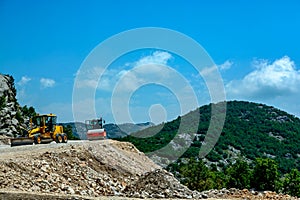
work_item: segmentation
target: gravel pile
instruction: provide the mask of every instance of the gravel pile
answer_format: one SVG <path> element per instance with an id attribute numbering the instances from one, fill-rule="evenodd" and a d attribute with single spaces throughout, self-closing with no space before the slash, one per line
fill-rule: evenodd
<path id="1" fill-rule="evenodd" d="M 143 175 L 137 180 L 132 183 L 125 188 L 124 192 L 126 196 L 138 198 L 183 198 L 187 199 L 196 198 L 201 198 L 200 192 L 192 191 L 185 186 L 180 183 L 172 174 L 163 169 L 159 169 L 154 171 L 147 173 Z"/>
<path id="2" fill-rule="evenodd" d="M 0 188 L 33 192 L 52 193 L 74 194 L 92 196 L 99 196 L 116 195 L 120 194 L 125 187 L 134 177 L 129 174 L 121 174 L 108 166 L 102 164 L 95 160 L 91 154 L 83 149 L 70 149 L 58 153 L 56 152 L 46 152 L 41 157 L 24 160 L 17 162 L 13 159 L 6 161 L 0 163 Z"/>
<path id="3" fill-rule="evenodd" d="M 201 196 L 204 198 L 214 198 L 221 199 L 219 198 L 232 199 L 238 199 L 257 200 L 274 200 L 278 199 L 283 200 L 293 200 L 300 199 L 300 198 L 292 197 L 290 195 L 282 194 L 277 194 L 276 192 L 268 191 L 259 191 L 261 192 L 245 189 L 241 190 L 233 188 L 229 189 L 225 189 L 217 190 L 210 190 L 202 192 L 201 191 Z"/>
<path id="4" fill-rule="evenodd" d="M 174 199 L 205 199 L 207 198 L 228 199 L 295 199 L 288 195 L 278 194 L 266 191 L 262 192 L 232 189 L 212 190 L 202 192 L 192 191 L 185 186 L 181 185 L 177 179 L 170 173 L 162 169 L 140 152 L 130 143 L 107 140 L 101 141 L 61 144 L 55 144 L 15 147 L 0 148 L 0 199 L 37 199 L 52 199 L 51 195 L 56 195 L 55 198 L 61 195 L 66 195 L 71 199 L 90 199 L 107 197 L 113 199 L 119 197 L 120 199 L 135 198 Z M 64 200 L 66 196 L 60 197 Z"/>
<path id="5" fill-rule="evenodd" d="M 180 184 L 172 175 L 155 164 L 142 153 L 137 150 L 132 144 L 108 140 L 102 141 L 89 142 L 75 145 L 71 144 L 59 145 L 54 144 L 30 146 L 6 149 L 6 153 L 0 152 L 0 190 L 23 191 L 38 193 L 48 193 L 57 194 L 78 195 L 92 197 L 110 196 L 133 197 L 166 198 L 193 198 L 198 197 L 199 193 L 190 191 L 188 188 Z"/>

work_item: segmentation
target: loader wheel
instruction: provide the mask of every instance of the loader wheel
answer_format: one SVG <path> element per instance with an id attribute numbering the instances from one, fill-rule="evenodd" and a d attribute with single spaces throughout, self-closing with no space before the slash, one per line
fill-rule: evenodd
<path id="1" fill-rule="evenodd" d="M 61 134 L 57 134 L 59 135 L 56 135 L 56 143 L 62 143 L 63 141 L 62 135 Z"/>
<path id="2" fill-rule="evenodd" d="M 62 134 L 62 139 L 63 143 L 67 143 L 68 139 L 67 135 L 66 134 Z"/>
<path id="3" fill-rule="evenodd" d="M 41 144 L 41 137 L 38 135 L 34 137 L 34 143 L 37 144 Z"/>

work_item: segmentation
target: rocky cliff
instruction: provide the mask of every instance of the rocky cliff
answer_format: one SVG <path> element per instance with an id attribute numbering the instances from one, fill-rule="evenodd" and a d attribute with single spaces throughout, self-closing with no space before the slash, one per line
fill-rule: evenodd
<path id="1" fill-rule="evenodd" d="M 20 133 L 20 127 L 24 125 L 21 123 L 22 119 L 20 108 L 16 98 L 16 90 L 14 84 L 14 79 L 12 76 L 0 74 L 0 136 L 1 138 L 6 137 L 12 137 Z"/>

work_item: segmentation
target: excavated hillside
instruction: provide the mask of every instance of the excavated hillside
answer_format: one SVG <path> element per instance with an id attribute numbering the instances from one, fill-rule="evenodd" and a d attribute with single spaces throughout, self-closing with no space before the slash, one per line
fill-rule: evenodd
<path id="1" fill-rule="evenodd" d="M 70 141 L 66 144 L 58 144 L 54 143 L 38 145 L 11 147 L 7 145 L 0 145 L 0 199 L 6 200 L 19 199 L 90 199 L 155 199 L 198 199 L 202 198 L 233 199 L 296 199 L 287 195 L 277 194 L 273 192 L 259 192 L 244 190 L 231 189 L 213 190 L 201 192 L 192 191 L 180 184 L 178 180 L 170 173 L 160 167 L 138 150 L 130 143 L 111 140 L 104 140 L 100 141 Z"/>
<path id="2" fill-rule="evenodd" d="M 192 192 L 186 187 L 182 185 L 168 172 L 162 169 L 142 153 L 137 150 L 131 143 L 108 140 L 102 141 L 85 141 L 73 142 L 71 141 L 67 144 L 58 144 L 54 143 L 41 145 L 12 147 L 2 145 L 0 148 L 0 189 L 6 200 L 10 195 L 24 193 L 23 197 L 29 193 L 38 194 L 67 195 L 71 196 L 76 195 L 83 198 L 91 197 L 112 196 L 143 198 L 200 198 L 199 192 Z"/>

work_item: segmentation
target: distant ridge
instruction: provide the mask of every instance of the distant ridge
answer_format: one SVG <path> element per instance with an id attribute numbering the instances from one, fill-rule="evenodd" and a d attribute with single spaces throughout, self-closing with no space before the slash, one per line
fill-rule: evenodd
<path id="1" fill-rule="evenodd" d="M 139 124 L 127 123 L 118 125 L 113 123 L 105 124 L 104 127 L 107 133 L 107 137 L 112 139 L 113 138 L 120 138 L 124 137 L 133 133 L 144 129 L 150 127 L 154 125 L 154 124 L 150 122 L 147 122 L 143 123 L 137 123 Z M 66 126 L 69 125 L 72 127 L 73 135 L 82 139 L 86 139 L 86 128 L 84 123 L 80 122 L 70 122 L 66 123 L 61 123 L 61 124 Z"/>

